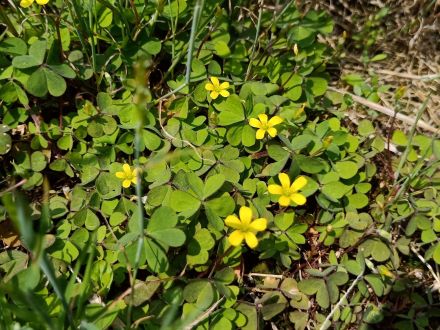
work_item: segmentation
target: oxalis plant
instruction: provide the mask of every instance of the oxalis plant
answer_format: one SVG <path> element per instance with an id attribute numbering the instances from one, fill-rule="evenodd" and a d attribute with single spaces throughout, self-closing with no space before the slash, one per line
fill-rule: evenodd
<path id="1" fill-rule="evenodd" d="M 439 179 L 440 140 L 415 132 L 415 126 L 408 132 L 396 130 L 388 139 L 368 118 L 354 126 L 344 117 L 353 100 L 327 91 L 330 77 L 325 68 L 337 60 L 331 49 L 319 40 L 333 32 L 333 20 L 323 12 L 304 11 L 292 1 L 82 0 L 9 0 L 0 5 L 1 32 L 0 51 L 0 142 L 1 171 L 0 240 L 0 329 L 365 329 L 388 326 L 400 329 L 432 329 L 439 321 L 440 208 Z M 390 142 L 396 147 L 394 155 L 389 150 Z"/>

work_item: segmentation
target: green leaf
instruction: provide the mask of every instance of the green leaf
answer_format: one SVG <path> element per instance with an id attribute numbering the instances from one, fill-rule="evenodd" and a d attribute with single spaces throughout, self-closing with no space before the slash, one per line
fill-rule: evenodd
<path id="1" fill-rule="evenodd" d="M 186 239 L 185 233 L 181 229 L 174 228 L 178 222 L 177 216 L 173 210 L 168 207 L 162 206 L 155 211 L 152 216 L 147 227 L 147 231 L 148 235 L 165 244 L 173 247 L 177 247 L 183 245 Z"/>
<path id="2" fill-rule="evenodd" d="M 155 40 L 150 40 L 143 45 L 142 48 L 144 50 L 151 55 L 158 55 L 161 50 L 161 41 L 157 39 Z"/>
<path id="3" fill-rule="evenodd" d="M 108 27 L 111 25 L 113 18 L 113 13 L 111 9 L 109 8 L 105 8 L 99 17 L 98 22 L 99 25 L 104 28 Z"/>
<path id="4" fill-rule="evenodd" d="M 408 140 L 405 134 L 400 130 L 395 130 L 393 133 L 392 138 L 393 139 L 391 139 L 393 143 L 399 146 L 407 146 L 408 142 Z"/>
<path id="5" fill-rule="evenodd" d="M 4 133 L 0 133 L 0 155 L 2 155 L 7 154 L 10 150 L 12 146 L 12 140 L 9 134 L 2 132 Z"/>
<path id="6" fill-rule="evenodd" d="M 354 193 L 356 194 L 349 195 L 348 198 L 348 203 L 347 207 L 355 209 L 360 209 L 365 207 L 368 205 L 369 201 L 368 197 L 364 194 L 358 193 Z"/>
<path id="7" fill-rule="evenodd" d="M 321 188 L 322 193 L 332 201 L 336 201 L 341 198 L 347 194 L 352 190 L 352 186 L 350 185 L 346 185 L 339 181 L 335 181 L 323 185 L 322 190 Z"/>
<path id="8" fill-rule="evenodd" d="M 258 304 L 262 304 L 261 312 L 264 320 L 269 320 L 284 311 L 287 306 L 287 301 L 285 297 L 279 292 L 266 292 L 261 298 L 256 301 Z"/>
<path id="9" fill-rule="evenodd" d="M 171 192 L 170 201 L 170 205 L 175 211 L 180 212 L 185 212 L 186 215 L 189 216 L 193 214 L 200 208 L 201 204 L 200 200 L 199 200 L 190 194 L 186 192 L 179 190 L 175 190 Z"/>
<path id="10" fill-rule="evenodd" d="M 144 238 L 144 250 L 147 262 L 152 272 L 157 273 L 162 273 L 168 270 L 169 264 L 167 257 L 165 253 L 161 247 L 150 239 Z"/>
<path id="11" fill-rule="evenodd" d="M 42 97 L 46 95 L 48 91 L 47 82 L 45 73 L 44 68 L 39 68 L 39 69 L 32 73 L 28 79 L 26 84 L 25 87 L 28 92 L 37 97 Z"/>
<path id="12" fill-rule="evenodd" d="M 243 106 L 240 99 L 238 95 L 232 94 L 225 100 L 220 103 L 215 105 L 216 109 L 220 112 L 218 116 L 218 124 L 222 126 L 228 126 L 238 122 L 242 122 L 245 118 Z"/>
<path id="13" fill-rule="evenodd" d="M 218 174 L 210 176 L 206 179 L 203 191 L 203 199 L 205 199 L 209 197 L 216 192 L 221 188 L 225 181 L 225 178 L 223 174 Z"/>
<path id="14" fill-rule="evenodd" d="M 47 163 L 46 158 L 42 152 L 38 151 L 35 152 L 31 154 L 31 166 L 33 171 L 39 172 L 41 171 L 46 167 Z"/>
<path id="15" fill-rule="evenodd" d="M 90 231 L 94 231 L 95 230 L 100 226 L 100 222 L 97 216 L 91 210 L 87 209 L 86 214 L 86 218 L 84 223 L 86 228 Z"/>
<path id="16" fill-rule="evenodd" d="M 387 58 L 387 54 L 383 53 L 379 54 L 378 54 L 374 56 L 374 57 L 370 59 L 370 62 L 374 62 L 383 60 Z"/>
<path id="17" fill-rule="evenodd" d="M 162 140 L 154 133 L 148 130 L 143 130 L 142 133 L 142 138 L 145 145 L 147 149 L 153 151 L 157 149 L 161 146 L 162 142 Z"/>
<path id="18" fill-rule="evenodd" d="M 437 244 L 434 249 L 433 256 L 434 261 L 438 264 L 440 264 L 440 243 L 437 243 Z"/>
<path id="19" fill-rule="evenodd" d="M 173 247 L 177 247 L 182 246 L 185 242 L 186 238 L 185 234 L 182 230 L 175 228 L 168 228 L 170 229 L 165 229 L 158 231 L 150 232 L 149 235 L 160 242 L 167 244 L 169 246 Z"/>
<path id="20" fill-rule="evenodd" d="M 245 147 L 250 147 L 254 145 L 256 140 L 256 136 L 255 129 L 253 128 L 249 125 L 244 125 L 242 129 L 242 135 L 241 139 L 242 143 Z"/>
<path id="21" fill-rule="evenodd" d="M 11 37 L 13 38 L 8 38 L 3 40 L 0 44 L 0 52 L 3 52 L 13 56 L 20 55 L 25 55 L 27 52 L 27 47 L 26 43 L 23 39 L 19 38 Z"/>
<path id="22" fill-rule="evenodd" d="M 214 42 L 213 40 L 215 54 L 219 56 L 220 57 L 227 57 L 229 56 L 231 52 L 226 42 L 225 42 L 221 40 L 215 40 Z"/>
<path id="23" fill-rule="evenodd" d="M 42 64 L 40 61 L 32 56 L 28 55 L 24 55 L 16 57 L 12 60 L 12 65 L 16 68 L 21 69 L 25 69 L 38 66 Z"/>
<path id="24" fill-rule="evenodd" d="M 28 255 L 20 251 L 16 250 L 8 250 L 0 253 L 0 270 L 5 273 L 2 276 L 2 281 L 7 282 L 19 272 L 26 268 L 28 263 L 29 259 Z"/>
<path id="25" fill-rule="evenodd" d="M 352 177 L 356 175 L 358 171 L 358 167 L 356 163 L 351 161 L 341 161 L 343 162 L 338 162 L 334 164 L 334 168 L 341 178 L 346 179 L 352 178 Z"/>
<path id="26" fill-rule="evenodd" d="M 380 275 L 376 274 L 366 274 L 364 278 L 371 286 L 373 289 L 375 294 L 380 297 L 381 296 L 383 295 L 384 291 L 384 285 L 383 280 L 382 280 Z"/>
<path id="27" fill-rule="evenodd" d="M 39 64 L 38 65 L 42 64 L 43 63 L 46 52 L 47 46 L 47 42 L 44 40 L 38 40 L 33 43 L 29 48 L 29 55 L 36 59 Z"/>
<path id="28" fill-rule="evenodd" d="M 306 173 L 315 174 L 319 173 L 327 168 L 327 164 L 322 160 L 320 158 L 314 157 L 308 157 L 300 155 L 299 154 L 296 158 L 296 160 L 301 170 Z"/>
<path id="29" fill-rule="evenodd" d="M 359 250 L 364 252 L 363 253 L 367 258 L 370 254 L 372 256 L 375 261 L 381 262 L 386 261 L 391 255 L 391 253 L 389 247 L 383 242 L 379 239 L 369 239 L 363 243 L 359 246 Z"/>
<path id="30" fill-rule="evenodd" d="M 306 329 L 307 324 L 309 317 L 308 313 L 299 311 L 289 312 L 289 319 L 295 326 L 295 330 L 302 330 Z"/>
<path id="31" fill-rule="evenodd" d="M 368 136 L 375 133 L 375 129 L 370 120 L 364 119 L 365 120 L 361 120 L 358 125 L 358 133 L 362 136 Z"/>
<path id="32" fill-rule="evenodd" d="M 328 86 L 328 83 L 326 79 L 322 77 L 314 77 L 310 76 L 306 78 L 306 88 L 310 89 L 312 93 L 315 97 L 323 95 L 326 91 Z"/>
<path id="33" fill-rule="evenodd" d="M 105 172 L 101 172 L 99 176 L 96 181 L 96 189 L 100 196 L 104 199 L 110 199 L 120 195 L 121 191 L 121 183 L 119 179 L 113 174 Z M 97 169 L 92 167 L 91 165 L 86 168 L 97 170 Z"/>
<path id="34" fill-rule="evenodd" d="M 202 265 L 206 263 L 209 259 L 209 255 L 208 251 L 212 249 L 215 245 L 215 241 L 208 229 L 203 228 L 198 230 L 194 236 L 190 241 L 188 245 L 188 253 L 186 257 L 189 265 Z"/>
<path id="35" fill-rule="evenodd" d="M 286 212 L 284 213 L 280 213 L 275 216 L 274 221 L 275 224 L 280 230 L 285 231 L 293 224 L 294 220 L 295 213 L 293 212 Z"/>
<path id="36" fill-rule="evenodd" d="M 54 259 L 55 258 L 64 261 L 69 264 L 71 263 L 78 258 L 79 254 L 79 252 L 75 245 L 69 241 L 65 240 L 61 240 L 57 239 L 55 243 L 52 245 L 48 251 Z"/>
<path id="37" fill-rule="evenodd" d="M 217 198 L 209 200 L 210 201 L 205 202 L 204 206 L 212 210 L 216 214 L 224 217 L 228 215 L 232 214 L 235 208 L 235 204 L 234 200 L 228 193 L 224 193 L 223 195 Z"/>
<path id="38" fill-rule="evenodd" d="M 44 73 L 47 81 L 47 88 L 50 94 L 53 96 L 57 97 L 63 95 L 67 88 L 65 80 L 59 75 L 51 70 L 48 69 L 44 69 Z"/>
<path id="39" fill-rule="evenodd" d="M 214 302 L 215 297 L 216 299 L 216 294 L 214 288 L 214 287 L 210 282 L 206 281 L 205 284 L 198 293 L 198 296 L 196 302 L 197 307 L 198 307 L 203 310 L 209 308 Z"/>
<path id="40" fill-rule="evenodd" d="M 48 66 L 52 71 L 61 76 L 72 79 L 76 77 L 76 74 L 74 70 L 70 68 L 67 64 L 57 64 L 55 65 L 50 65 Z"/>

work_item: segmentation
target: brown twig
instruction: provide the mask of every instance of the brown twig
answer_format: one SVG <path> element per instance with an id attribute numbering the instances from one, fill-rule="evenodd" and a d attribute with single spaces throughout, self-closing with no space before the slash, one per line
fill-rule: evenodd
<path id="1" fill-rule="evenodd" d="M 362 97 L 353 94 L 349 92 L 332 87 L 328 87 L 328 90 L 339 93 L 343 95 L 349 95 L 354 101 L 370 108 L 388 116 L 393 117 L 401 121 L 410 125 L 416 124 L 420 128 L 433 133 L 438 133 L 440 130 L 436 128 L 421 120 L 416 121 L 415 118 L 399 113 L 394 110 L 368 100 Z"/>

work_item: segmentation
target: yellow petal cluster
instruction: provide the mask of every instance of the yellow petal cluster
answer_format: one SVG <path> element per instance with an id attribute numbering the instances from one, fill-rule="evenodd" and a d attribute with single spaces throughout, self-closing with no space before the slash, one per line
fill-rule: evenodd
<path id="1" fill-rule="evenodd" d="M 243 239 L 249 247 L 253 249 L 258 245 L 258 240 L 256 236 L 257 232 L 266 230 L 267 224 L 267 220 L 264 218 L 259 218 L 252 221 L 253 216 L 252 211 L 249 207 L 242 206 L 239 211 L 239 218 L 235 215 L 228 216 L 225 220 L 225 224 L 231 228 L 235 229 L 228 238 L 229 243 L 233 246 L 238 246 L 242 243 Z"/>
<path id="2" fill-rule="evenodd" d="M 274 116 L 268 120 L 268 116 L 265 114 L 259 114 L 258 119 L 254 118 L 250 118 L 249 121 L 249 125 L 253 127 L 258 129 L 256 133 L 256 139 L 262 139 L 265 137 L 266 133 L 270 135 L 271 137 L 275 137 L 278 133 L 276 128 L 273 126 L 275 126 L 283 122 L 282 118 L 278 116 Z"/>
<path id="3" fill-rule="evenodd" d="M 207 83 L 205 86 L 205 90 L 210 91 L 210 97 L 215 100 L 220 94 L 223 97 L 227 97 L 231 94 L 227 90 L 230 86 L 229 82 L 226 82 L 220 83 L 219 79 L 215 77 L 211 77 L 210 79 L 211 83 Z"/>
<path id="4" fill-rule="evenodd" d="M 115 173 L 116 177 L 122 180 L 122 185 L 125 189 L 126 188 L 130 187 L 131 184 L 136 185 L 137 183 L 137 169 L 132 169 L 130 165 L 128 164 L 124 164 L 123 167 L 123 171 L 117 172 Z"/>
<path id="5" fill-rule="evenodd" d="M 272 184 L 268 186 L 268 190 L 270 194 L 276 195 L 280 195 L 278 202 L 282 207 L 289 206 L 293 202 L 298 205 L 304 205 L 306 202 L 306 197 L 297 192 L 306 186 L 308 180 L 303 176 L 299 176 L 291 185 L 289 175 L 281 172 L 278 176 L 281 185 Z"/>
<path id="6" fill-rule="evenodd" d="M 34 2 L 34 0 L 25 0 L 21 0 L 20 5 L 22 8 L 26 8 L 31 6 Z M 45 5 L 50 1 L 48 0 L 35 0 L 36 1 L 38 5 Z"/>

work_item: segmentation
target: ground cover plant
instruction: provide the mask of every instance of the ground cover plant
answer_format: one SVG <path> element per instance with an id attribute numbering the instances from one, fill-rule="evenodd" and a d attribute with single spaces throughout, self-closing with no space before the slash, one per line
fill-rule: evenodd
<path id="1" fill-rule="evenodd" d="M 346 116 L 356 99 L 329 87 L 331 80 L 341 80 L 327 68 L 338 63 L 340 50 L 347 38 L 346 32 L 338 34 L 336 51 L 324 39 L 335 35 L 333 19 L 324 11 L 307 10 L 293 1 L 133 0 L 11 0 L 0 5 L 1 34 L 0 45 L 0 156 L 2 161 L 0 199 L 0 328 L 7 329 L 371 329 L 388 326 L 398 329 L 433 329 L 439 324 L 440 204 L 439 185 L 440 139 L 417 129 L 429 98 L 419 108 L 410 128 L 384 132 L 376 121 L 364 118 L 355 124 Z M 356 95 L 378 101 L 371 94 L 388 89 L 353 75 L 342 77 Z M 393 92 L 396 105 L 402 100 L 403 88 Z"/>

